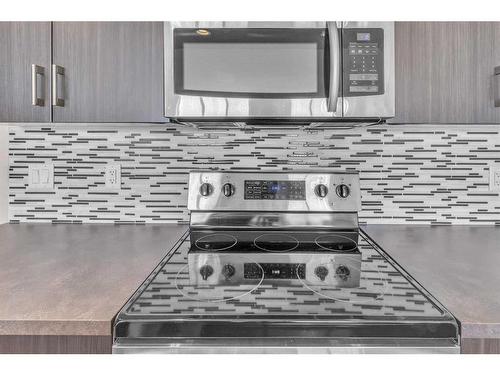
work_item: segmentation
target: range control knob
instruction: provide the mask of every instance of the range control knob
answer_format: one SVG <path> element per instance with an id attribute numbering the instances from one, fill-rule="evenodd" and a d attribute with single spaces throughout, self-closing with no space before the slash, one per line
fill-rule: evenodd
<path id="1" fill-rule="evenodd" d="M 342 280 L 343 281 L 347 281 L 350 275 L 350 271 L 348 267 L 343 265 L 339 265 L 341 266 L 337 267 L 335 272 L 336 276 Z"/>
<path id="2" fill-rule="evenodd" d="M 317 266 L 314 271 L 315 275 L 322 281 L 324 281 L 329 272 L 327 268 L 324 266 Z"/>
<path id="3" fill-rule="evenodd" d="M 199 271 L 201 276 L 202 276 L 203 280 L 207 280 L 213 273 L 214 270 L 213 269 L 210 265 L 205 265 L 201 267 Z"/>
<path id="4" fill-rule="evenodd" d="M 225 264 L 227 265 L 224 265 L 221 272 L 223 276 L 224 276 L 226 280 L 230 279 L 235 273 L 235 268 L 234 266 L 230 264 Z"/>
<path id="5" fill-rule="evenodd" d="M 223 192 L 224 196 L 229 197 L 233 195 L 234 195 L 234 190 L 235 190 L 233 185 L 229 183 L 227 183 L 223 185 Z"/>
<path id="6" fill-rule="evenodd" d="M 203 183 L 200 187 L 200 194 L 205 197 L 211 195 L 213 191 L 213 186 L 209 183 Z"/>
<path id="7" fill-rule="evenodd" d="M 322 184 L 317 184 L 315 188 L 315 193 L 318 197 L 325 198 L 328 193 L 328 189 L 326 185 Z"/>
<path id="8" fill-rule="evenodd" d="M 341 184 L 336 187 L 336 193 L 339 197 L 343 198 L 347 198 L 350 194 L 350 189 L 347 185 L 343 184 Z"/>

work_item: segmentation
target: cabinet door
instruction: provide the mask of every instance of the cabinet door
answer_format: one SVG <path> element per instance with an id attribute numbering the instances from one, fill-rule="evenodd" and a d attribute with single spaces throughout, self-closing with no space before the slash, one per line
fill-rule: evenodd
<path id="1" fill-rule="evenodd" d="M 495 51 L 495 43 L 500 30 L 500 23 L 490 22 L 398 22 L 395 27 L 396 59 L 396 117 L 389 122 L 411 123 L 500 123 L 500 108 L 494 107 L 493 81 L 494 67 L 500 64 L 500 60 L 495 55 L 500 53 Z"/>
<path id="2" fill-rule="evenodd" d="M 53 27 L 53 63 L 60 67 L 56 78 L 57 96 L 60 100 L 58 105 L 53 106 L 53 121 L 58 122 L 166 122 L 163 113 L 163 24 L 159 22 L 54 22 Z"/>
<path id="3" fill-rule="evenodd" d="M 0 122 L 49 122 L 51 109 L 49 93 L 50 81 L 51 37 L 51 22 L 0 22 Z M 34 78 L 32 74 L 32 65 L 37 66 Z M 35 98 L 31 97 L 35 88 Z"/>

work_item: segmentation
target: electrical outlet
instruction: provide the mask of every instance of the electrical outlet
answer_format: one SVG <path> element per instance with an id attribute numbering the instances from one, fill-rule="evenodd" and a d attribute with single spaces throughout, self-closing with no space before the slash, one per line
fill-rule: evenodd
<path id="1" fill-rule="evenodd" d="M 115 190 L 119 190 L 121 187 L 121 166 L 118 164 L 111 164 L 106 166 L 105 171 L 105 184 L 106 188 Z"/>
<path id="2" fill-rule="evenodd" d="M 496 165 L 492 163 L 489 168 L 490 174 L 489 182 L 490 184 L 490 190 L 493 191 L 500 191 L 500 165 Z"/>
<path id="3" fill-rule="evenodd" d="M 52 191 L 54 188 L 54 166 L 51 164 L 42 164 L 38 165 L 30 165 L 28 169 L 28 188 L 41 191 Z"/>

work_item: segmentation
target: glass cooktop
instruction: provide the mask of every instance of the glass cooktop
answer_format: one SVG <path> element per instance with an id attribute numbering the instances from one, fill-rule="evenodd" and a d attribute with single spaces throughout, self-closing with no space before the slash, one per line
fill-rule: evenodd
<path id="1" fill-rule="evenodd" d="M 316 232 L 213 232 L 200 231 L 183 237 L 130 299 L 115 319 L 114 332 L 115 339 L 195 338 L 268 337 L 309 338 L 314 337 L 333 338 L 337 337 L 440 338 L 457 341 L 458 325 L 452 315 L 421 287 L 367 237 L 360 233 Z"/>
<path id="2" fill-rule="evenodd" d="M 317 285 L 298 275 L 284 283 L 259 277 L 224 285 L 199 285 L 190 279 L 188 263 L 188 252 L 194 250 L 204 251 L 215 257 L 219 251 L 228 251 L 232 247 L 238 247 L 234 233 L 201 234 L 192 245 L 188 236 L 169 254 L 126 307 L 126 314 L 130 316 L 181 317 L 215 318 L 232 316 L 259 317 L 308 316 L 316 318 L 401 319 L 430 319 L 446 317 L 448 313 L 398 269 L 396 265 L 385 256 L 365 238 L 360 235 L 356 245 L 346 235 L 339 235 L 343 242 L 326 241 L 334 233 L 320 233 L 314 235 L 315 240 L 308 245 L 314 244 L 314 251 L 338 251 L 338 245 L 348 252 L 355 250 L 361 254 L 359 286 L 345 288 L 333 285 Z M 269 234 L 264 242 L 264 233 L 255 237 L 253 253 L 247 251 L 244 255 L 248 264 L 266 262 L 260 251 L 286 252 L 305 251 L 300 241 L 300 235 L 285 232 L 278 234 Z"/>

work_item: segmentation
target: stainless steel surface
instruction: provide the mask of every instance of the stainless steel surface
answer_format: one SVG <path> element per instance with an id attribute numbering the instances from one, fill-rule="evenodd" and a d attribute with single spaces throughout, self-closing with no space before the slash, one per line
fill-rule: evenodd
<path id="1" fill-rule="evenodd" d="M 330 73 L 329 92 L 328 103 L 327 107 L 330 112 L 336 112 L 337 110 L 338 97 L 339 97 L 341 66 L 341 52 L 342 54 L 339 38 L 339 34 L 336 22 L 327 22 L 327 26 L 330 46 L 330 65 L 331 69 Z"/>
<path id="2" fill-rule="evenodd" d="M 176 118 L 182 117 L 189 118 L 300 118 L 329 118 L 341 116 L 341 111 L 332 113 L 327 109 L 327 98 L 286 99 L 252 98 L 229 98 L 191 95 L 179 95 L 174 92 L 174 72 L 173 61 L 174 57 L 173 34 L 175 28 L 295 28 L 299 27 L 310 28 L 326 28 L 326 22 L 164 22 L 165 57 L 164 61 L 165 67 L 164 75 L 165 79 L 165 116 Z"/>
<path id="3" fill-rule="evenodd" d="M 38 98 L 38 93 L 39 89 L 38 84 L 38 76 L 40 76 L 42 85 L 43 88 L 44 83 L 45 75 L 43 67 L 32 63 L 31 69 L 32 85 L 32 106 L 44 106 L 44 102 L 43 91 L 42 89 L 42 96 Z"/>
<path id="4" fill-rule="evenodd" d="M 174 248 L 117 316 L 114 329 L 114 353 L 129 353 L 142 349 L 168 353 L 177 350 L 188 352 L 218 350 L 225 345 L 230 351 L 253 352 L 256 346 L 262 346 L 266 352 L 279 352 L 286 349 L 292 352 L 334 350 L 361 352 L 396 352 L 403 347 L 410 352 L 424 350 L 429 353 L 449 352 L 458 354 L 460 338 L 457 323 L 449 313 L 411 277 L 390 259 L 370 256 L 383 252 L 371 241 L 363 238 L 360 251 L 365 254 L 363 261 L 365 278 L 363 282 L 378 282 L 366 268 L 378 262 L 393 284 L 380 300 L 367 297 L 375 292 L 371 287 L 360 295 L 353 289 L 357 300 L 365 298 L 365 302 L 344 303 L 336 299 L 347 294 L 350 288 L 336 289 L 334 301 L 322 295 L 308 294 L 299 287 L 270 285 L 260 287 L 240 300 L 231 298 L 237 286 L 222 286 L 210 287 L 209 291 L 222 290 L 226 300 L 197 300 L 197 294 L 206 288 L 192 287 L 180 293 L 170 284 L 188 264 L 181 260 L 188 254 L 185 242 Z M 189 279 L 182 272 L 182 285 L 189 285 Z"/>
<path id="5" fill-rule="evenodd" d="M 344 338 L 327 340 L 319 338 L 307 339 L 263 339 L 251 340 L 239 338 L 231 340 L 223 339 L 206 340 L 194 343 L 189 340 L 148 340 L 144 342 L 134 340 L 120 339 L 113 344 L 113 354 L 248 354 L 360 354 L 456 354 L 460 353 L 460 348 L 453 340 L 445 339 L 367 339 L 361 340 Z"/>
<path id="6" fill-rule="evenodd" d="M 242 212 L 249 211 L 272 212 L 358 212 L 361 208 L 361 200 L 359 184 L 359 175 L 355 173 L 322 173 L 300 172 L 263 172 L 250 174 L 243 172 L 194 172 L 190 173 L 188 199 L 188 209 L 192 211 L 235 211 Z M 305 200 L 244 200 L 244 190 L 245 180 L 290 181 L 305 181 Z M 352 194 L 345 198 L 339 197 L 335 192 L 339 184 L 345 184 L 351 187 Z M 315 194 L 315 189 L 320 183 L 328 187 L 328 194 L 323 199 Z M 214 187 L 212 194 L 205 196 L 199 194 L 202 184 L 209 184 Z M 234 194 L 227 198 L 223 193 L 223 186 L 227 183 L 231 183 L 234 187 Z"/>
<path id="7" fill-rule="evenodd" d="M 384 32 L 384 81 L 385 91 L 383 95 L 350 97 L 344 96 L 343 101 L 343 116 L 347 118 L 353 117 L 356 118 L 389 118 L 394 117 L 395 113 L 395 50 L 394 27 L 394 22 L 376 22 L 372 21 L 366 22 L 350 22 L 343 22 L 343 28 L 382 28 Z"/>
<path id="8" fill-rule="evenodd" d="M 355 213 L 317 213 L 305 216 L 303 213 L 279 212 L 226 212 L 192 212 L 190 216 L 190 224 L 191 228 L 202 229 L 207 229 L 215 227 L 222 229 L 230 229 L 245 228 L 252 229 L 263 228 L 300 229 L 309 228 L 338 230 L 358 227 L 358 215 Z"/>
<path id="9" fill-rule="evenodd" d="M 175 352 L 198 353 L 214 352 L 263 353 L 294 353 L 399 352 L 458 353 L 460 338 L 458 324 L 450 313 L 372 241 L 360 233 L 357 223 L 360 195 L 359 176 L 355 173 L 329 173 L 292 171 L 274 172 L 195 171 L 190 173 L 188 205 L 192 215 L 189 233 L 166 256 L 117 316 L 114 328 L 114 353 L 150 352 L 169 353 Z M 327 222 L 337 225 L 347 220 L 352 226 L 342 231 L 322 226 Z M 336 211 L 337 200 L 346 201 L 341 210 Z M 290 229 L 296 224 L 300 230 Z"/>
<path id="10" fill-rule="evenodd" d="M 394 115 L 394 22 L 344 22 L 344 27 L 375 27 L 384 29 L 384 51 L 385 87 L 385 93 L 381 95 L 350 97 L 343 97 L 335 87 L 340 87 L 341 61 L 342 49 L 339 44 L 339 36 L 340 30 L 335 22 L 164 22 L 164 44 L 165 116 L 170 118 L 194 120 L 257 119 L 301 119 L 307 121 L 316 119 L 326 121 L 343 118 L 386 118 Z M 333 59 L 330 64 L 329 98 L 265 98 L 221 97 L 177 94 L 174 90 L 174 28 L 231 28 L 321 28 L 330 33 L 330 54 Z M 338 31 L 336 35 L 334 30 Z"/>
<path id="11" fill-rule="evenodd" d="M 64 107 L 65 101 L 59 91 L 59 82 L 61 82 L 61 91 L 65 92 L 64 91 L 64 83 L 65 69 L 61 66 L 52 63 L 52 105 L 55 106 Z M 59 76 L 61 76 L 61 81 L 59 81 Z"/>

